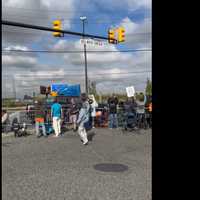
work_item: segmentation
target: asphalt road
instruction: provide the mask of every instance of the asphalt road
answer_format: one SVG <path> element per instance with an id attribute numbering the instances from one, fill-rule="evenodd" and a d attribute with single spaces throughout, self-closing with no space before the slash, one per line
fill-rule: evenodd
<path id="1" fill-rule="evenodd" d="M 2 199 L 5 200 L 151 200 L 151 130 L 142 130 L 134 133 L 128 132 L 124 134 L 119 130 L 99 129 L 94 129 L 89 133 L 94 135 L 88 147 L 81 144 L 78 134 L 71 131 L 67 132 L 61 138 L 54 138 L 50 136 L 47 138 L 36 138 L 34 134 L 27 137 L 15 138 L 12 136 L 6 137 L 2 137 Z M 125 171 L 117 172 L 96 170 L 94 166 L 102 163 L 113 164 L 121 164 L 126 166 Z"/>

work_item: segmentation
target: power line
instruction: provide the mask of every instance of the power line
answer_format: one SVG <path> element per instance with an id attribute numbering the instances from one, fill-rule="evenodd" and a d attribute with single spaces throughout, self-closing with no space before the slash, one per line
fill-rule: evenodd
<path id="1" fill-rule="evenodd" d="M 128 72 L 126 72 L 122 73 L 124 72 L 109 73 L 102 73 L 88 74 L 94 76 L 99 75 L 97 76 L 112 75 L 127 75 L 132 74 L 145 73 L 149 73 L 153 71 L 150 70 L 146 70 L 142 71 Z M 84 74 L 63 74 L 65 75 L 61 75 L 57 78 L 63 78 L 67 76 L 84 76 Z M 22 75 L 24 79 L 25 76 L 30 77 L 30 76 L 32 77 L 35 75 L 33 74 L 21 74 L 20 76 L 19 74 L 19 79 Z M 49 75 L 50 76 L 52 75 L 45 74 L 48 76 L 43 75 L 42 76 L 46 78 L 48 78 Z M 26 81 L 34 81 L 32 80 L 23 80 Z M 39 78 L 43 78 L 41 77 L 36 77 Z M 50 78 L 52 77 L 49 77 L 49 79 Z"/>
<path id="2" fill-rule="evenodd" d="M 57 51 L 41 50 L 2 50 L 2 52 L 10 52 L 25 53 L 83 53 L 84 51 Z M 105 50 L 100 50 L 102 51 L 94 50 L 87 50 L 87 53 L 110 53 L 125 52 L 145 52 L 152 51 L 152 49 L 132 49 L 128 50 L 123 50 L 115 51 L 109 50 L 111 51 Z"/>

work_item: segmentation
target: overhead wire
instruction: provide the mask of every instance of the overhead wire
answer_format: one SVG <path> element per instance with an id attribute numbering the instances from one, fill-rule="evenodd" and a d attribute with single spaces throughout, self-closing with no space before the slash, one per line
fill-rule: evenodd
<path id="1" fill-rule="evenodd" d="M 83 53 L 84 51 L 80 50 L 82 51 L 57 51 L 41 50 L 16 50 L 13 49 L 9 50 L 2 50 L 2 52 L 9 52 L 26 53 Z M 120 50 L 116 51 L 112 50 L 87 50 L 87 53 L 112 53 L 127 52 L 127 53 L 130 52 L 144 52 L 153 51 L 150 49 L 130 49 L 128 50 Z"/>

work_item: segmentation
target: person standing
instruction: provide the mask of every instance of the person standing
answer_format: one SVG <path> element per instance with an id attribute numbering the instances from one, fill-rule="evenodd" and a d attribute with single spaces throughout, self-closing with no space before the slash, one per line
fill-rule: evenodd
<path id="1" fill-rule="evenodd" d="M 152 97 L 151 96 L 147 96 L 147 101 L 145 103 L 145 115 L 147 122 L 148 127 L 151 128 L 152 124 Z"/>
<path id="2" fill-rule="evenodd" d="M 42 107 L 42 102 L 40 101 L 36 101 L 35 104 L 35 121 L 36 135 L 38 138 L 41 137 L 40 131 L 40 127 L 42 127 L 42 134 L 45 136 L 43 137 L 47 137 L 47 136 L 44 123 L 45 113 Z"/>
<path id="3" fill-rule="evenodd" d="M 84 145 L 87 145 L 88 143 L 88 141 L 86 129 L 84 125 L 86 123 L 89 121 L 89 117 L 90 107 L 87 96 L 84 92 L 81 96 L 82 104 L 81 109 L 80 109 L 78 118 L 77 123 L 79 127 L 78 128 L 78 132 L 80 137 L 83 142 Z"/>
<path id="4" fill-rule="evenodd" d="M 117 123 L 117 107 L 118 101 L 117 97 L 113 95 L 113 96 L 108 99 L 109 113 L 109 128 L 117 128 L 118 124 Z"/>
<path id="5" fill-rule="evenodd" d="M 145 113 L 145 104 L 146 98 L 143 93 L 140 93 L 139 99 L 136 101 L 137 105 L 136 111 L 137 115 L 138 125 L 139 127 L 137 128 L 144 128 L 146 126 Z"/>
<path id="6" fill-rule="evenodd" d="M 117 111 L 118 121 L 118 127 L 123 127 L 124 112 L 124 102 L 122 101 L 120 101 L 119 104 Z"/>
<path id="7" fill-rule="evenodd" d="M 96 113 L 96 109 L 98 106 L 98 104 L 95 99 L 94 95 L 89 95 L 89 96 L 91 103 L 92 113 L 91 111 L 92 123 L 92 128 L 95 128 L 95 123 Z"/>
<path id="8" fill-rule="evenodd" d="M 136 108 L 137 106 L 135 100 L 134 102 L 134 97 L 130 98 L 127 98 L 127 99 L 124 105 L 124 126 L 126 131 L 128 127 L 135 128 L 136 126 Z"/>
<path id="9" fill-rule="evenodd" d="M 55 98 L 53 105 L 51 107 L 51 116 L 53 120 L 53 128 L 55 132 L 55 136 L 53 137 L 59 137 L 61 133 L 61 122 L 62 112 L 62 108 L 61 104 L 58 103 L 57 98 Z"/>

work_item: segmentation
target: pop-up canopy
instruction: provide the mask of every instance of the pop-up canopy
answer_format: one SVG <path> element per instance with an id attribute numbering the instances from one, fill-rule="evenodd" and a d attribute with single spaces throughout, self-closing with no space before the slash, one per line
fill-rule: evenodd
<path id="1" fill-rule="evenodd" d="M 73 85 L 63 84 L 52 84 L 51 87 L 51 91 L 53 94 L 57 94 L 54 96 L 74 96 L 72 97 L 80 96 L 81 93 L 80 84 Z"/>

